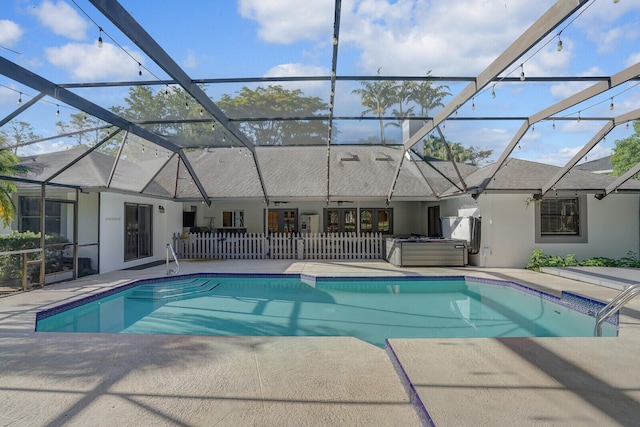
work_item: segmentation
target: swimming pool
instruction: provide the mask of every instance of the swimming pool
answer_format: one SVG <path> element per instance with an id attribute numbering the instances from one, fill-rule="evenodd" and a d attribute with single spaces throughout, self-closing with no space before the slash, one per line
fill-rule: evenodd
<path id="1" fill-rule="evenodd" d="M 292 275 L 195 274 L 134 282 L 87 298 L 38 313 L 36 327 L 37 332 L 85 332 L 246 336 L 353 336 L 383 348 L 385 338 L 508 337 L 557 336 L 592 336 L 595 323 L 593 315 L 602 303 L 567 293 L 557 297 L 511 282 L 460 276 L 448 277 L 315 277 Z M 604 324 L 603 335 L 617 336 L 617 317 Z"/>

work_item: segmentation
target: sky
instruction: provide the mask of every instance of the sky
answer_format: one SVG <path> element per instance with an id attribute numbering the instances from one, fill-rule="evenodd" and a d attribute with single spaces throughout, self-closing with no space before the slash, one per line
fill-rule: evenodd
<path id="1" fill-rule="evenodd" d="M 121 0 L 121 4 L 192 78 L 323 76 L 330 75 L 334 16 L 334 0 L 292 0 L 182 1 L 156 0 L 152 3 L 135 0 Z M 455 0 L 342 0 L 337 76 L 385 75 L 390 76 L 423 76 L 430 71 L 432 76 L 475 77 L 555 3 L 549 0 Z M 3 0 L 0 10 L 0 55 L 55 83 L 104 82 L 167 79 L 166 74 L 86 0 Z M 527 77 L 606 76 L 640 62 L 640 0 L 592 0 L 502 73 L 516 78 L 523 71 Z M 614 116 L 640 108 L 640 89 L 637 81 L 625 84 L 558 115 L 576 119 L 541 123 L 527 133 L 512 156 L 562 166 L 605 124 L 601 121 L 577 120 L 579 111 L 581 118 Z M 497 83 L 458 109 L 460 117 L 528 116 L 594 83 L 581 82 L 539 83 Z M 518 121 L 446 121 L 443 131 L 447 140 L 493 150 L 492 161 L 500 155 L 522 122 Z M 54 123 L 78 111 L 46 98 L 16 118 L 31 123 L 36 134 L 46 138 L 59 132 Z M 17 109 L 17 99 L 29 100 L 36 92 L 0 74 L 0 119 Z M 351 92 L 359 83 L 340 81 L 336 87 L 335 115 L 358 116 L 364 111 L 359 97 Z M 376 121 L 338 121 L 339 141 L 345 143 L 378 136 Z M 100 88 L 72 90 L 105 108 L 122 104 L 129 88 Z M 620 125 L 591 151 L 586 161 L 609 155 L 616 139 L 626 138 L 631 132 Z M 330 88 L 327 82 L 282 83 L 283 86 L 328 100 Z M 36 144 L 19 152 L 25 154 L 68 147 L 74 142 L 64 139 Z M 224 94 L 232 94 L 244 86 L 256 87 L 255 83 L 208 86 L 207 90 L 214 101 Z M 443 82 L 454 96 L 467 83 Z M 398 128 L 387 127 L 388 139 L 401 141 Z M 99 35 L 104 39 L 101 49 L 96 45 Z M 557 41 L 562 40 L 563 51 L 557 51 Z"/>

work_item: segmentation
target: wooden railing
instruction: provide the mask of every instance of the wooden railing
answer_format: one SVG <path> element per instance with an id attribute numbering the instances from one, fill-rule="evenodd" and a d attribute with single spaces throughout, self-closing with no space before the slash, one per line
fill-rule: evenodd
<path id="1" fill-rule="evenodd" d="M 173 246 L 178 257 L 184 259 L 341 259 L 383 259 L 384 244 L 383 235 L 379 233 L 314 233 L 294 234 L 274 233 L 267 235 L 256 233 L 190 233 L 186 234 L 173 234 Z"/>

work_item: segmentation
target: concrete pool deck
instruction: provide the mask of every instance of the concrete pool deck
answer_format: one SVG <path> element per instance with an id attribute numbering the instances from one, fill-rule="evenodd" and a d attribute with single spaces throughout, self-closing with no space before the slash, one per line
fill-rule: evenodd
<path id="1" fill-rule="evenodd" d="M 165 275 L 164 265 L 141 270 L 119 271 L 0 298 L 0 426 L 77 425 L 261 425 L 364 425 L 399 426 L 421 424 L 389 356 L 380 348 L 351 337 L 211 337 L 201 336 L 34 333 L 35 312 L 134 280 Z M 399 339 L 388 340 L 402 368 L 435 426 L 493 425 L 635 425 L 640 419 L 640 297 L 622 308 L 619 338 Z M 517 269 L 435 268 L 400 268 L 381 261 L 228 261 L 181 262 L 181 274 L 204 272 L 302 273 L 312 275 L 465 275 L 510 280 L 557 294 L 564 290 L 607 302 L 620 291 L 563 277 Z"/>

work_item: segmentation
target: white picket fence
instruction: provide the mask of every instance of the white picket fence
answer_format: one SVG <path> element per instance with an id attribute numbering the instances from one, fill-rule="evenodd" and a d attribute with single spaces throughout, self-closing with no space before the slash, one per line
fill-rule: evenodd
<path id="1" fill-rule="evenodd" d="M 189 234 L 173 234 L 173 247 L 178 257 L 182 259 L 325 259 L 329 260 L 358 259 L 383 259 L 384 244 L 383 235 L 379 233 L 313 233 L 295 234 L 273 233 L 267 236 L 259 233 L 189 233 Z"/>

